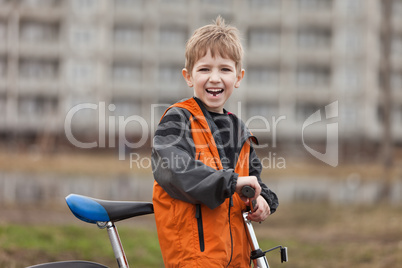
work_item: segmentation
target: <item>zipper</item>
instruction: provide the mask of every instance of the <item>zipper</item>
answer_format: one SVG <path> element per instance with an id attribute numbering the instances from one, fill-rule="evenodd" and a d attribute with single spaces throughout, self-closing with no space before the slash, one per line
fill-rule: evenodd
<path id="1" fill-rule="evenodd" d="M 199 237 L 200 251 L 203 252 L 204 252 L 205 248 L 204 236 L 203 227 L 202 219 L 201 206 L 200 204 L 196 204 L 196 214 L 195 216 L 197 220 L 198 232 Z"/>
<path id="2" fill-rule="evenodd" d="M 233 198 L 231 195 L 229 202 L 228 215 L 229 223 L 229 227 L 231 243 L 231 254 L 230 259 L 226 267 L 230 267 L 229 266 L 232 260 L 233 256 L 233 239 L 231 227 L 231 223 L 230 218 L 231 220 L 230 214 L 231 208 L 233 205 Z"/>

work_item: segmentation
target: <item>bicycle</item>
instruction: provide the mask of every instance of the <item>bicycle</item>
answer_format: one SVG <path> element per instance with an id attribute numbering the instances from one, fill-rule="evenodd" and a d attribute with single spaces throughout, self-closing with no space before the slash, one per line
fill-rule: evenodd
<path id="1" fill-rule="evenodd" d="M 70 194 L 65 199 L 72 213 L 79 219 L 85 222 L 95 224 L 101 229 L 106 229 L 108 233 L 112 248 L 119 268 L 129 268 L 127 260 L 115 223 L 116 222 L 134 217 L 153 213 L 153 204 L 150 202 L 124 201 L 117 201 L 103 200 L 75 194 Z M 247 218 L 248 212 L 253 210 L 253 204 L 251 204 L 248 211 L 243 212 L 244 223 L 248 237 L 251 250 L 251 260 L 255 268 L 268 268 L 270 267 L 266 258 L 265 254 L 276 249 L 280 249 L 281 262 L 287 262 L 288 258 L 287 247 L 277 246 L 266 251 L 262 251 L 259 246 L 252 224 Z M 106 268 L 108 267 L 98 263 L 85 261 L 63 261 L 59 262 L 55 262 L 35 265 L 27 268 Z M 249 198 L 253 197 L 255 193 L 253 188 L 246 186 L 242 188 L 242 194 Z"/>

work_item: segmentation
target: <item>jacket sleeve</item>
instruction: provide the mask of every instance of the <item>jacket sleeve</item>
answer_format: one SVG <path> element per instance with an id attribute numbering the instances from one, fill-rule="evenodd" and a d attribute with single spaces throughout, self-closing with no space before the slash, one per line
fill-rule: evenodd
<path id="1" fill-rule="evenodd" d="M 153 140 L 152 159 L 152 166 L 154 178 L 161 187 L 173 198 L 187 202 L 197 204 L 204 204 L 213 209 L 217 207 L 221 204 L 234 193 L 238 175 L 232 170 L 216 170 L 195 159 L 195 149 L 190 127 L 189 113 L 179 108 L 171 108 L 165 115 L 158 126 Z"/>
<path id="2" fill-rule="evenodd" d="M 261 194 L 267 202 L 270 207 L 271 213 L 274 213 L 279 205 L 279 203 L 277 195 L 264 184 L 261 179 L 260 175 L 262 170 L 262 166 L 260 161 L 253 147 L 251 145 L 250 152 L 250 157 L 249 174 L 257 177 L 259 182 L 262 189 Z"/>

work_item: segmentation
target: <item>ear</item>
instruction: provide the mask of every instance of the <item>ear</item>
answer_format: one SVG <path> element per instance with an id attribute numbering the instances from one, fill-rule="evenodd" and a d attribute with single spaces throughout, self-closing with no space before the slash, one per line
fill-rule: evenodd
<path id="1" fill-rule="evenodd" d="M 238 74 L 236 83 L 235 84 L 235 88 L 238 88 L 240 85 L 240 83 L 244 76 L 245 72 L 245 71 L 243 68 L 239 74 Z"/>
<path id="2" fill-rule="evenodd" d="M 189 71 L 185 68 L 182 69 L 182 74 L 184 78 L 185 79 L 187 84 L 189 87 L 193 87 L 193 83 L 192 81 L 191 74 L 192 73 L 188 72 Z"/>

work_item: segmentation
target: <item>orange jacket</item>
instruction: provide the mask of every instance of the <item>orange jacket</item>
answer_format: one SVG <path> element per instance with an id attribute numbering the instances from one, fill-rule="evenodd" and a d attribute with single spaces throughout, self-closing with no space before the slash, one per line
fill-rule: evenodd
<path id="1" fill-rule="evenodd" d="M 172 197 L 166 192 L 170 187 L 167 182 L 162 186 L 158 183 L 159 179 L 163 182 L 164 177 L 169 177 L 173 171 L 166 167 L 166 162 L 164 171 L 158 171 L 157 165 L 164 166 L 163 162 L 153 163 L 155 181 L 153 192 L 153 202 L 158 236 L 165 267 L 211 268 L 216 267 L 250 267 L 250 251 L 243 221 L 242 213 L 246 208 L 244 203 L 233 189 L 229 196 L 219 206 L 212 208 L 204 204 L 199 204 L 195 201 L 186 202 Z M 202 161 L 205 169 L 213 169 L 217 172 L 224 172 L 217 147 L 206 118 L 204 116 L 202 110 L 195 100 L 191 98 L 183 102 L 177 103 L 169 108 L 176 107 L 183 108 L 190 112 L 189 121 L 191 133 L 195 148 L 195 161 Z M 246 139 L 241 148 L 235 170 L 231 175 L 237 181 L 237 176 L 249 176 L 249 164 L 250 142 L 251 136 Z M 153 160 L 162 158 L 154 155 L 162 154 L 162 149 L 154 148 L 153 153 Z M 171 182 L 173 186 L 178 183 L 187 183 L 185 182 Z M 188 178 L 190 182 L 195 178 Z"/>

